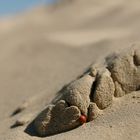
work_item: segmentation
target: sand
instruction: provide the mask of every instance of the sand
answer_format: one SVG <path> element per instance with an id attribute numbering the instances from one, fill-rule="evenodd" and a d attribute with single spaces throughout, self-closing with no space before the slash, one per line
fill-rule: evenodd
<path id="1" fill-rule="evenodd" d="M 20 140 L 59 139 L 63 140 L 76 139 L 83 139 L 119 140 L 138 140 L 140 137 L 140 111 L 140 98 L 133 98 L 134 95 L 140 96 L 140 92 L 129 94 L 120 98 L 115 98 L 115 101 L 111 107 L 107 109 L 105 113 L 94 121 L 86 124 L 78 128 L 68 132 L 48 137 L 42 138 L 30 135 L 24 132 L 27 125 L 11 129 L 10 126 L 19 118 L 27 114 L 36 115 L 54 98 L 58 90 L 84 72 L 87 67 L 92 63 L 99 60 L 103 57 L 112 52 L 129 47 L 133 44 L 139 43 L 140 14 L 140 10 L 139 8 L 140 2 L 136 0 L 131 1 L 125 0 L 108 0 L 104 3 L 100 0 L 75 0 L 73 1 L 67 0 L 67 3 L 61 3 L 58 5 L 46 7 L 39 7 L 10 19 L 5 19 L 0 21 L 0 62 L 1 66 L 0 71 L 0 140 Z M 35 100 L 27 109 L 13 117 L 9 117 L 15 109 L 26 100 Z"/>

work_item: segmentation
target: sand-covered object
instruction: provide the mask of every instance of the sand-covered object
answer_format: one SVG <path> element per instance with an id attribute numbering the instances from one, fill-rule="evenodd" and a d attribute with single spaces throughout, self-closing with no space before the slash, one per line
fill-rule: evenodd
<path id="1" fill-rule="evenodd" d="M 70 106 L 72 105 L 77 106 L 80 110 L 82 114 L 87 116 L 89 104 L 90 104 L 90 100 L 89 96 L 90 98 L 91 89 L 92 85 L 95 80 L 95 77 L 91 77 L 90 75 L 86 74 L 84 76 L 72 82 L 66 87 L 64 89 L 61 94 L 60 92 L 59 94 L 63 95 L 62 96 L 57 98 L 56 96 L 57 101 L 58 100 L 62 99 L 66 101 Z"/>
<path id="2" fill-rule="evenodd" d="M 100 109 L 104 109 L 105 108 L 112 103 L 114 93 L 115 89 L 115 87 L 112 79 L 111 76 L 110 72 L 109 72 L 106 68 L 103 72 L 98 74 L 97 82 L 95 91 L 94 95 L 95 94 L 93 101 L 94 99 L 94 101 Z"/>
<path id="3" fill-rule="evenodd" d="M 117 97 L 122 96 L 133 91 L 136 91 L 140 89 L 140 50 L 137 46 L 124 52 L 117 54 L 111 55 L 104 59 L 106 63 L 101 63 L 101 67 L 96 67 L 95 68 L 93 64 L 90 69 L 79 78 L 73 81 L 62 89 L 56 97 L 46 109 L 35 119 L 34 124 L 37 133 L 41 136 L 45 136 L 55 134 L 76 128 L 78 126 L 82 124 L 79 119 L 81 115 L 86 116 L 88 121 L 91 121 L 97 117 L 100 113 L 100 111 L 106 108 L 112 104 L 114 96 Z"/>
<path id="4" fill-rule="evenodd" d="M 81 114 L 80 110 L 76 106 L 72 106 L 68 107 L 67 103 L 63 100 L 61 100 L 55 105 L 49 105 L 46 110 L 43 111 L 36 119 L 35 123 L 36 129 L 39 135 L 43 136 L 47 135 L 51 135 L 55 133 L 60 133 L 58 132 L 66 131 L 72 129 L 76 127 L 80 124 L 78 120 Z"/>
<path id="5" fill-rule="evenodd" d="M 115 94 L 113 94 L 117 97 L 122 96 L 133 91 L 136 91 L 140 89 L 140 48 L 136 47 L 135 49 L 126 50 L 125 52 L 118 54 L 108 63 L 108 67 L 111 73 L 111 75 L 113 79 L 115 86 Z"/>

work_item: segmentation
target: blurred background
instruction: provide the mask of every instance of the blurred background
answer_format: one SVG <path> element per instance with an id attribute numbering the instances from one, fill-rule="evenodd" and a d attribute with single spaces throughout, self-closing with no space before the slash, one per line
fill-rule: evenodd
<path id="1" fill-rule="evenodd" d="M 48 4 L 52 3 L 56 0 L 1 0 L 0 3 L 0 15 L 1 17 L 14 15 L 15 14 L 19 14 L 19 13 L 34 7 L 34 6 Z"/>

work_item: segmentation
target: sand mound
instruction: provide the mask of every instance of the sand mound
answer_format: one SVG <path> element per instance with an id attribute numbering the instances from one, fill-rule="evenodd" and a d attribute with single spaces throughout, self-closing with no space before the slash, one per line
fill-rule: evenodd
<path id="1" fill-rule="evenodd" d="M 81 124 L 79 119 L 81 115 L 87 116 L 87 120 L 92 121 L 94 117 L 94 114 L 98 115 L 100 109 L 104 109 L 111 105 L 113 101 L 113 96 L 119 97 L 132 92 L 140 89 L 140 66 L 139 68 L 140 60 L 140 50 L 137 46 L 137 49 L 132 48 L 123 53 L 117 54 L 112 55 L 106 59 L 105 64 L 100 67 L 96 67 L 95 64 L 91 67 L 87 73 L 85 73 L 79 78 L 69 84 L 60 91 L 58 97 L 52 102 L 53 104 L 48 106 L 35 120 L 34 125 L 37 132 L 40 136 L 45 136 L 55 134 L 69 130 L 75 128 Z M 94 108 L 97 103 L 98 109 Z"/>

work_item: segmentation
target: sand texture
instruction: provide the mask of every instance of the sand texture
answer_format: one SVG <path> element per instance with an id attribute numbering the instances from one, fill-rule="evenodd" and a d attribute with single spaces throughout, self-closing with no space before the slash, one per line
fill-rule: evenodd
<path id="1" fill-rule="evenodd" d="M 46 109 L 41 112 L 33 122 L 33 127 L 39 136 L 46 136 L 56 134 L 70 130 L 75 128 L 81 124 L 80 116 L 84 116 L 90 121 L 94 120 L 94 113 L 98 117 L 99 109 L 103 110 L 113 103 L 113 96 L 117 97 L 125 95 L 134 91 L 140 90 L 140 58 L 140 53 L 138 53 L 140 49 L 138 45 L 137 48 L 130 48 L 124 52 L 118 54 L 114 54 L 109 57 L 107 57 L 105 63 L 100 67 L 94 67 L 96 63 L 91 66 L 87 72 L 83 74 L 79 78 L 65 86 L 62 90 L 60 90 L 58 94 L 50 105 L 48 105 Z M 96 72 L 93 76 L 93 71 Z M 94 109 L 96 105 L 97 109 Z"/>
<path id="2" fill-rule="evenodd" d="M 125 0 L 107 0 L 104 2 L 100 0 L 62 0 L 58 3 L 51 6 L 41 6 L 11 18 L 0 20 L 0 111 L 0 140 L 73 140 L 77 139 L 86 140 L 92 140 L 96 139 L 105 140 L 139 140 L 140 138 L 140 56 L 140 47 L 139 43 L 140 39 L 140 7 L 139 9 L 140 1 L 136 0 L 131 1 Z M 89 122 L 82 125 L 78 118 L 84 114 Z M 48 129 L 44 128 L 47 123 Z M 43 125 L 40 123 L 45 122 Z M 37 134 L 34 129 L 39 133 Z"/>

